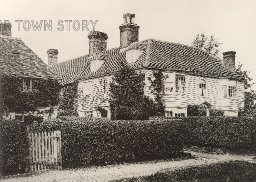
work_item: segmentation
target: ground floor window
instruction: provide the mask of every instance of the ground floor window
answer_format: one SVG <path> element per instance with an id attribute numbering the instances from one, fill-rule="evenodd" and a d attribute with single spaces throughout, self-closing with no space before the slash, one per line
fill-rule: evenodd
<path id="1" fill-rule="evenodd" d="M 32 79 L 26 78 L 24 78 L 23 81 L 23 91 L 32 91 Z"/>
<path id="2" fill-rule="evenodd" d="M 171 111 L 166 111 L 165 114 L 166 117 L 173 117 L 173 112 Z"/>
<path id="3" fill-rule="evenodd" d="M 108 111 L 106 109 L 99 107 L 98 110 L 99 111 L 102 118 L 104 118 L 108 117 Z"/>
<path id="4" fill-rule="evenodd" d="M 181 118 L 185 117 L 185 113 L 175 113 L 175 117 L 177 118 Z"/>

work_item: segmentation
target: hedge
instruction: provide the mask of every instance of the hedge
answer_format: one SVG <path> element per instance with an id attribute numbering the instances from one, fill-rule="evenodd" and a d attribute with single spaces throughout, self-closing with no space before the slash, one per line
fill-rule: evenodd
<path id="1" fill-rule="evenodd" d="M 1 142 L 2 160 L 3 160 L 1 166 L 2 164 L 3 170 L 2 168 L 3 175 L 10 175 L 27 172 L 26 171 L 27 164 L 29 153 L 29 147 L 27 129 L 25 124 L 20 122 L 16 120 L 8 121 L 4 120 L 0 122 L 0 134 Z"/>
<path id="2" fill-rule="evenodd" d="M 188 132 L 184 141 L 186 146 L 213 147 L 221 148 L 237 152 L 239 151 L 244 152 L 256 152 L 256 120 L 251 118 L 243 117 L 188 117 L 183 120 L 185 126 Z"/>
<path id="3" fill-rule="evenodd" d="M 62 134 L 62 156 L 63 168 L 71 168 L 82 167 L 92 165 L 101 165 L 128 162 L 136 162 L 146 160 L 152 160 L 178 157 L 183 149 L 182 139 L 180 133 L 184 133 L 180 130 L 184 128 L 179 120 L 167 121 L 169 120 L 161 121 L 157 120 L 153 121 L 148 121 L 144 120 L 138 121 L 112 121 L 100 119 L 76 118 L 68 117 L 64 117 L 52 122 L 44 122 L 40 125 L 34 124 L 33 129 L 37 131 L 44 130 L 61 130 Z"/>

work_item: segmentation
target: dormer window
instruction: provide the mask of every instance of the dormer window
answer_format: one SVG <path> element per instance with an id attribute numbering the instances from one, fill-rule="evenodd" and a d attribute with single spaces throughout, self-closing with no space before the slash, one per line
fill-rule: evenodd
<path id="1" fill-rule="evenodd" d="M 205 96 L 206 94 L 206 81 L 202 79 L 200 83 L 199 84 L 199 88 L 200 94 L 201 96 Z"/>
<path id="2" fill-rule="evenodd" d="M 91 72 L 95 72 L 96 71 L 103 65 L 104 61 L 105 60 L 92 60 L 91 63 L 90 68 Z"/>
<path id="3" fill-rule="evenodd" d="M 136 62 L 141 55 L 142 55 L 143 51 L 139 50 L 131 49 L 133 50 L 130 50 L 126 51 L 126 59 L 128 63 L 132 63 Z"/>

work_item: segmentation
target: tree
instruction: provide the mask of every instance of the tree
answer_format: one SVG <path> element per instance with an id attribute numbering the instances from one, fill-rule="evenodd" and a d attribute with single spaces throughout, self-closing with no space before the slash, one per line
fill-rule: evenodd
<path id="1" fill-rule="evenodd" d="M 144 119 L 143 114 L 143 101 L 144 93 L 143 88 L 144 90 L 143 76 L 139 74 L 136 73 L 135 70 L 130 69 L 127 65 L 120 70 L 120 71 L 115 74 L 113 82 L 110 85 L 111 98 L 110 105 L 112 117 L 112 119 Z"/>
<path id="2" fill-rule="evenodd" d="M 152 114 L 156 112 L 156 103 L 144 95 L 144 85 L 145 75 L 140 73 L 136 73 L 136 70 L 131 69 L 127 66 L 124 66 L 121 70 L 114 75 L 113 81 L 110 85 L 110 89 L 111 97 L 110 101 L 111 117 L 112 119 L 123 120 L 148 119 Z"/>
<path id="3" fill-rule="evenodd" d="M 239 115 L 250 116 L 256 115 L 256 107 L 254 103 L 255 97 L 256 99 L 256 94 L 254 90 L 251 89 L 254 83 L 252 78 L 249 76 L 249 72 L 245 70 L 243 70 L 243 66 L 244 65 L 240 64 L 237 66 L 236 73 L 242 76 L 244 80 L 245 92 L 245 96 L 244 94 L 245 99 L 244 102 L 244 106 L 243 110 L 239 112 Z"/>
<path id="4" fill-rule="evenodd" d="M 152 94 L 156 95 L 155 96 L 156 110 L 152 113 L 157 116 L 164 116 L 165 109 L 163 101 L 164 89 L 164 78 L 163 74 L 161 70 L 158 70 L 153 72 L 154 79 L 149 78 L 150 83 L 151 81 L 152 90 Z"/>
<path id="5" fill-rule="evenodd" d="M 78 82 L 73 82 L 73 83 L 66 85 L 62 88 L 62 93 L 60 97 L 59 106 L 59 115 L 62 116 L 72 116 L 70 115 L 76 116 L 78 115 L 77 110 L 77 99 L 78 89 L 77 91 L 78 86 Z"/>
<path id="6" fill-rule="evenodd" d="M 57 80 L 45 79 L 33 79 L 33 89 L 29 90 L 23 90 L 23 79 L 21 78 L 12 77 L 4 76 L 2 80 L 3 92 L 2 94 L 4 95 L 3 102 L 5 112 L 15 112 L 24 114 L 31 111 L 35 111 L 38 107 L 48 107 L 55 106 L 57 105 L 59 101 L 59 97 L 60 85 Z"/>
<path id="7" fill-rule="evenodd" d="M 245 70 L 243 70 L 243 65 L 240 63 L 237 67 L 235 71 L 236 73 L 242 76 L 244 80 L 245 88 L 247 91 L 252 87 L 254 83 L 252 78 L 249 76 L 249 72 Z"/>
<path id="8" fill-rule="evenodd" d="M 219 58 L 219 52 L 220 52 L 219 48 L 221 44 L 221 43 L 217 41 L 217 39 L 213 36 L 208 37 L 208 36 L 203 33 L 199 34 L 198 33 L 192 43 L 192 46 L 196 48 L 198 48 L 204 51 L 212 56 L 216 58 Z"/>

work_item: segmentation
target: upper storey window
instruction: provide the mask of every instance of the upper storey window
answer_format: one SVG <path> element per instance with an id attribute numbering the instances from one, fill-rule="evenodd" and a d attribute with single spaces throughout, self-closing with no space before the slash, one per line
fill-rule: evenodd
<path id="1" fill-rule="evenodd" d="M 206 81 L 202 79 L 200 83 L 199 84 L 199 88 L 200 94 L 201 96 L 205 96 L 206 94 Z"/>
<path id="2" fill-rule="evenodd" d="M 236 91 L 236 87 L 234 86 L 229 86 L 228 89 L 228 96 L 231 97 L 235 97 Z"/>
<path id="3" fill-rule="evenodd" d="M 185 76 L 183 75 L 176 75 L 175 84 L 176 82 L 176 92 L 185 92 Z"/>

